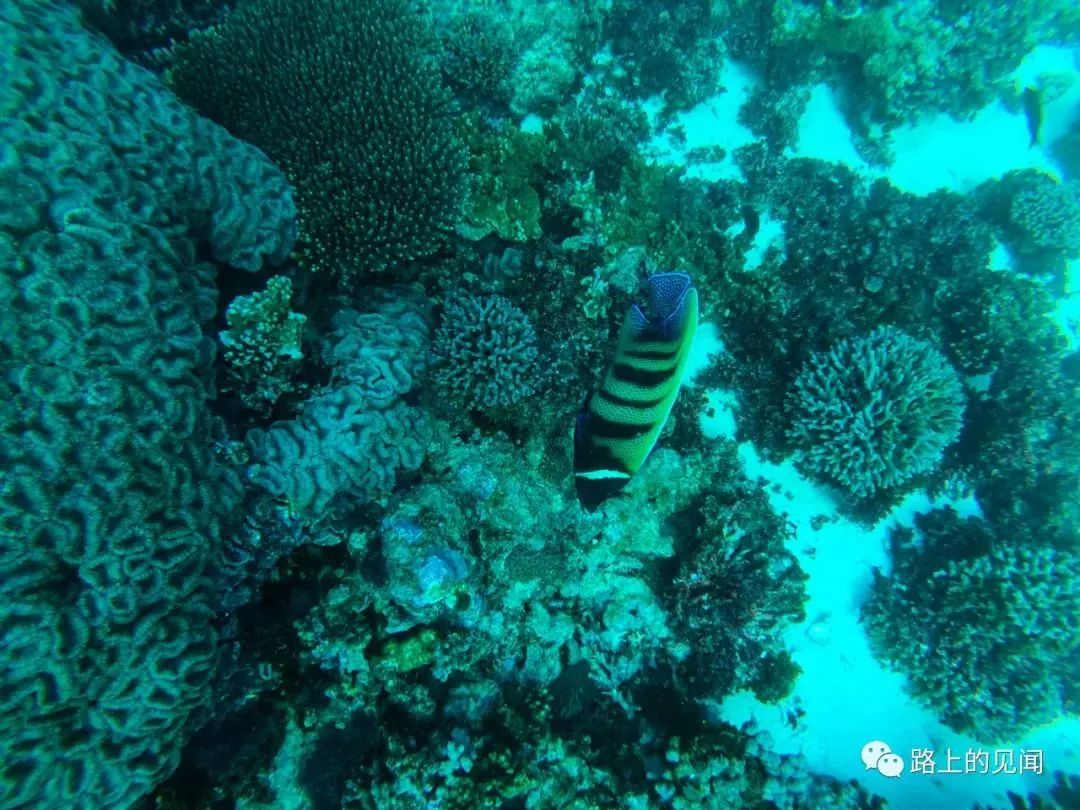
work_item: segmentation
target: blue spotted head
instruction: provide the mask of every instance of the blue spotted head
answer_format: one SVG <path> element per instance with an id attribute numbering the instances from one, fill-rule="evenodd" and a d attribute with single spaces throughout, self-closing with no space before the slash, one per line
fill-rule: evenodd
<path id="1" fill-rule="evenodd" d="M 652 275 L 646 280 L 647 292 L 647 315 L 636 303 L 632 306 L 629 319 L 635 335 L 639 339 L 650 333 L 663 340 L 670 340 L 684 329 L 692 292 L 696 303 L 696 292 L 692 286 L 691 278 L 687 274 L 679 272 L 670 272 Z"/>

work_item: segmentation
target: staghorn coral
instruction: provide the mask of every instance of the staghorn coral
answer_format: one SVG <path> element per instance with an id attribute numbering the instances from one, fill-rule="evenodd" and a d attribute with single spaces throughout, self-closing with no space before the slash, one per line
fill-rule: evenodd
<path id="1" fill-rule="evenodd" d="M 216 428 L 206 409 L 207 384 L 214 347 L 201 328 L 215 314 L 214 266 L 195 258 L 205 254 L 249 271 L 285 257 L 295 235 L 295 212 L 285 179 L 258 151 L 197 116 L 165 91 L 155 77 L 127 62 L 82 27 L 67 3 L 20 0 L 0 5 L 0 114 L 0 185 L 15 191 L 0 223 L 0 628 L 0 805 L 7 807 L 133 806 L 176 767 L 186 737 L 208 701 L 217 652 L 213 574 L 240 495 L 240 481 L 209 451 Z"/>
<path id="2" fill-rule="evenodd" d="M 435 384 L 460 406 L 481 409 L 514 405 L 530 394 L 535 387 L 538 370 L 535 332 L 527 316 L 507 299 L 496 295 L 482 297 L 468 293 L 459 293 L 448 301 L 432 345 Z"/>
<path id="3" fill-rule="evenodd" d="M 807 470 L 837 484 L 856 497 L 864 498 L 880 490 L 900 486 L 912 477 L 935 469 L 945 448 L 955 440 L 960 430 L 964 401 L 959 379 L 945 358 L 931 346 L 890 327 L 881 327 L 868 335 L 843 341 L 827 353 L 814 354 L 796 379 L 787 403 L 791 421 L 789 437 L 800 453 L 799 461 Z"/>
<path id="4" fill-rule="evenodd" d="M 1072 585 L 1080 575 L 1080 557 L 1070 551 L 1056 551 L 1026 537 L 1015 538 L 978 519 L 963 519 L 951 510 L 939 510 L 916 518 L 917 532 L 899 528 L 892 536 L 892 574 L 887 578 L 878 572 L 862 615 L 874 654 L 907 674 L 911 691 L 939 714 L 946 725 L 988 743 L 1009 741 L 1075 707 L 1067 702 L 1075 666 L 1070 664 L 1080 652 L 1080 595 Z"/>
<path id="5" fill-rule="evenodd" d="M 455 135 L 451 98 L 441 84 L 438 65 L 430 54 L 430 36 L 404 0 L 262 0 L 242 5 L 217 29 L 195 37 L 180 51 L 169 79 L 178 92 L 205 114 L 262 149 L 282 167 L 296 189 L 300 211 L 302 252 L 309 267 L 346 276 L 384 272 L 437 251 L 457 221 L 463 199 L 465 154 Z"/>
<path id="6" fill-rule="evenodd" d="M 306 317 L 288 310 L 293 286 L 287 277 L 277 276 L 268 281 L 266 290 L 234 299 L 225 312 L 229 328 L 219 334 L 232 387 L 239 390 L 241 399 L 246 406 L 260 409 L 272 406 L 279 396 L 290 388 L 292 379 L 302 358 L 301 339 Z"/>

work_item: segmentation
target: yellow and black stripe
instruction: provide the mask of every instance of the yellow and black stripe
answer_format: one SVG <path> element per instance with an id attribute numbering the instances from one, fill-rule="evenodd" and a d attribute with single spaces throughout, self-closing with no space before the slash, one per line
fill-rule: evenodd
<path id="1" fill-rule="evenodd" d="M 591 509 L 621 490 L 642 465 L 655 443 L 670 413 L 681 385 L 698 321 L 698 299 L 689 277 L 679 272 L 650 277 L 650 315 L 647 319 L 638 307 L 633 308 L 622 326 L 614 360 L 598 389 L 589 396 L 578 418 L 575 430 L 575 479 L 578 498 L 584 507 Z"/>

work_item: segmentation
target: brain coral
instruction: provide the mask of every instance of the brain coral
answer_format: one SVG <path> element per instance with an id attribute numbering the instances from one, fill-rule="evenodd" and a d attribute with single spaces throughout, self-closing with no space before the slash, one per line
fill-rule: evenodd
<path id="1" fill-rule="evenodd" d="M 254 462 L 248 472 L 250 479 L 284 501 L 292 515 L 314 523 L 334 507 L 349 504 L 356 506 L 391 489 L 398 470 L 417 470 L 425 456 L 429 434 L 423 412 L 398 402 L 387 408 L 376 408 L 361 386 L 354 384 L 339 388 L 309 400 L 296 420 L 277 423 L 267 430 L 252 431 L 248 438 Z"/>
<path id="2" fill-rule="evenodd" d="M 436 384 L 457 402 L 469 408 L 487 408 L 515 404 L 532 392 L 538 372 L 535 331 L 527 315 L 504 298 L 496 295 L 483 297 L 465 293 L 448 301 L 433 342 Z"/>
<path id="3" fill-rule="evenodd" d="M 266 430 L 252 430 L 247 439 L 254 459 L 247 473 L 254 482 L 285 502 L 291 515 L 313 523 L 337 506 L 357 506 L 392 489 L 398 471 L 417 469 L 425 457 L 430 434 L 424 412 L 401 402 L 423 369 L 429 348 L 426 302 L 407 287 L 369 292 L 372 309 L 363 313 L 347 309 L 337 313 L 323 351 L 324 359 L 333 366 L 334 384 L 307 402 L 296 420 L 278 422 Z"/>
<path id="4" fill-rule="evenodd" d="M 239 497 L 239 480 L 214 462 L 204 382 L 214 349 L 200 326 L 214 314 L 213 267 L 194 260 L 199 248 L 246 270 L 280 258 L 291 248 L 295 225 L 291 196 L 283 176 L 256 149 L 240 143 L 172 98 L 150 74 L 131 65 L 82 29 L 70 6 L 49 0 L 19 0 L 0 4 L 0 182 L 5 201 L 0 230 L 0 635 L 0 807 L 130 807 L 172 770 L 214 669 L 216 645 L 210 572 L 228 514 Z"/>
<path id="5" fill-rule="evenodd" d="M 842 341 L 830 351 L 813 355 L 796 379 L 787 403 L 791 417 L 790 438 L 800 451 L 800 463 L 810 471 L 843 487 L 857 497 L 871 496 L 877 490 L 896 486 L 916 475 L 932 470 L 938 463 L 944 450 L 959 434 L 964 403 L 959 377 L 938 350 L 891 327 L 881 327 L 868 335 Z"/>
<path id="6" fill-rule="evenodd" d="M 397 264 L 434 253 L 454 226 L 463 201 L 465 153 L 454 134 L 451 99 L 441 84 L 438 65 L 428 52 L 428 36 L 405 0 L 262 0 L 241 5 L 220 28 L 194 38 L 180 53 L 170 79 L 178 92 L 204 113 L 263 150 L 282 167 L 298 191 L 302 250 L 312 266 L 348 275 L 386 271 Z"/>

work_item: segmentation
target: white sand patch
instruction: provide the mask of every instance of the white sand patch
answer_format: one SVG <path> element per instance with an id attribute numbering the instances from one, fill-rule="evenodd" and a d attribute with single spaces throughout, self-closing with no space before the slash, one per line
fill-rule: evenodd
<path id="1" fill-rule="evenodd" d="M 757 81 L 752 72 L 741 63 L 725 59 L 720 78 L 724 91 L 700 103 L 690 110 L 676 114 L 670 124 L 647 144 L 644 153 L 662 163 L 683 165 L 687 166 L 687 175 L 713 181 L 727 179 L 744 180 L 742 174 L 734 161 L 734 149 L 757 140 L 752 132 L 737 122 L 738 110 L 747 100 Z M 725 151 L 723 157 L 717 160 L 702 159 L 692 154 L 696 150 L 721 150 Z"/>
<path id="2" fill-rule="evenodd" d="M 1006 790 L 1022 793 L 1048 785 L 1053 769 L 1077 770 L 1080 765 L 1080 720 L 1063 720 L 1007 745 L 986 746 L 944 727 L 930 712 L 905 694 L 903 675 L 885 670 L 871 655 L 858 612 L 871 584 L 873 567 L 888 571 L 887 544 L 889 529 L 895 525 L 910 525 L 915 514 L 945 505 L 945 501 L 933 502 L 923 493 L 913 494 L 874 527 L 865 528 L 837 516 L 835 498 L 824 488 L 804 479 L 788 461 L 778 466 L 762 461 L 748 442 L 738 448 L 748 476 L 765 478 L 772 505 L 791 520 L 796 533 L 789 546 L 808 575 L 807 621 L 789 630 L 784 639 L 803 671 L 790 698 L 778 706 L 762 706 L 748 692 L 729 697 L 721 706 L 721 716 L 737 725 L 751 718 L 771 734 L 776 751 L 804 754 L 812 770 L 845 779 L 853 779 L 886 798 L 895 810 L 925 810 L 967 808 L 977 801 L 1007 808 Z M 859 758 L 863 744 L 880 739 L 909 761 L 912 748 L 933 748 L 939 770 L 945 767 L 946 750 L 961 758 L 969 751 L 987 751 L 992 761 L 995 749 L 1039 749 L 1044 752 L 1045 776 L 965 773 L 928 775 L 905 772 L 899 779 L 887 779 L 875 771 L 867 771 Z M 978 504 L 970 499 L 950 503 L 963 514 L 978 514 Z M 787 710 L 797 706 L 805 713 L 793 730 L 787 721 Z M 816 530 L 810 523 L 817 515 L 826 517 Z"/>
<path id="3" fill-rule="evenodd" d="M 989 256 L 988 265 L 988 269 L 1010 272 L 1014 271 L 1015 267 L 1011 254 L 1006 247 L 995 239 L 993 248 Z"/>
<path id="4" fill-rule="evenodd" d="M 892 134 L 896 158 L 885 174 L 894 186 L 914 194 L 925 195 L 940 189 L 964 193 L 984 182 L 999 177 L 1012 170 L 1030 168 L 1039 169 L 1057 177 L 1057 169 L 1041 146 L 1030 147 L 1026 118 L 1021 110 L 1009 111 L 999 100 L 976 113 L 972 120 L 959 122 L 943 114 L 923 119 L 915 124 L 897 128 Z"/>
<path id="5" fill-rule="evenodd" d="M 771 218 L 771 212 L 767 210 L 760 213 L 759 229 L 750 246 L 744 254 L 744 269 L 756 269 L 760 267 L 769 248 L 774 246 L 782 252 L 785 246 L 785 240 L 784 221 Z"/>
<path id="6" fill-rule="evenodd" d="M 538 134 L 543 132 L 544 124 L 544 119 L 540 116 L 534 113 L 530 113 L 521 120 L 519 127 L 522 132 L 533 134 Z"/>
<path id="7" fill-rule="evenodd" d="M 795 148 L 785 150 L 785 156 L 791 158 L 812 158 L 845 165 L 862 175 L 871 174 L 871 168 L 856 152 L 850 130 L 838 105 L 834 90 L 827 85 L 819 83 L 812 88 L 810 97 L 798 124 L 798 132 Z"/>
<path id="8" fill-rule="evenodd" d="M 708 368 L 714 362 L 716 357 L 724 351 L 724 345 L 714 324 L 703 322 L 698 325 L 691 348 L 690 356 L 687 363 L 683 384 L 689 386 L 695 385 L 694 379 L 696 375 Z"/>
<path id="9" fill-rule="evenodd" d="M 714 439 L 720 437 L 734 439 L 736 434 L 736 425 L 735 414 L 737 402 L 734 392 L 722 390 L 709 390 L 706 395 L 706 404 L 700 416 L 700 423 L 703 434 L 707 439 Z"/>
<path id="10" fill-rule="evenodd" d="M 1034 48 L 1013 75 L 1014 88 L 1019 95 L 1028 86 L 1043 88 L 1044 101 L 1040 143 L 1031 146 L 1026 117 L 1019 104 L 1012 110 L 998 100 L 979 111 L 968 120 L 958 121 L 944 114 L 932 115 L 892 130 L 893 162 L 885 171 L 869 166 L 855 151 L 851 133 L 838 106 L 833 89 L 821 84 L 813 87 L 810 100 L 800 120 L 796 146 L 785 153 L 790 157 L 807 157 L 843 164 L 870 180 L 885 176 L 895 187 L 921 196 L 942 189 L 963 193 L 1012 170 L 1031 168 L 1041 170 L 1060 180 L 1060 170 L 1049 154 L 1048 146 L 1068 129 L 1080 106 L 1080 70 L 1077 66 L 1079 50 L 1043 45 Z"/>

